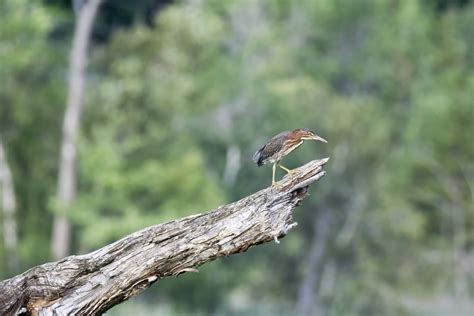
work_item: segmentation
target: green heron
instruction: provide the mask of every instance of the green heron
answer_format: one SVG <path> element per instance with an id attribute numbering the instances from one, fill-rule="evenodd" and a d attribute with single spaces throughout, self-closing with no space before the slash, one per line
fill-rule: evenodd
<path id="1" fill-rule="evenodd" d="M 308 129 L 296 129 L 292 131 L 285 131 L 273 137 L 254 154 L 253 161 L 260 167 L 268 162 L 273 163 L 272 185 L 275 185 L 275 174 L 277 165 L 288 173 L 292 171 L 280 164 L 280 160 L 298 147 L 306 140 L 315 140 L 327 143 L 327 141 Z"/>

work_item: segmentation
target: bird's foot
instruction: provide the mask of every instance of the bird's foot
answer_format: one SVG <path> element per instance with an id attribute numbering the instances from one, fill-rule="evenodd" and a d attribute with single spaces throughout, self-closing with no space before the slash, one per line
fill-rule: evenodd
<path id="1" fill-rule="evenodd" d="M 291 169 L 289 169 L 281 165 L 278 166 L 289 174 L 290 174 L 294 171 Z"/>
<path id="2" fill-rule="evenodd" d="M 297 174 L 296 170 L 288 170 L 286 175 L 284 176 L 288 176 L 291 177 L 296 174 Z"/>

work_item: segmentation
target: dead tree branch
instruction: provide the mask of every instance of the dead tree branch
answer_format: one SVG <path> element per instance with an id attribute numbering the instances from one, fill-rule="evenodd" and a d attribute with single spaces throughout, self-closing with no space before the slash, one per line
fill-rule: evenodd
<path id="1" fill-rule="evenodd" d="M 233 203 L 221 206 L 209 213 L 199 214 L 146 228 L 91 253 L 77 256 L 71 256 L 59 261 L 38 266 L 10 279 L 0 282 L 0 314 L 16 315 L 24 313 L 30 315 L 64 315 L 75 314 L 83 315 L 100 314 L 147 288 L 156 281 L 165 277 L 193 271 L 200 265 L 217 258 L 237 253 L 244 252 L 252 246 L 282 238 L 297 224 L 292 221 L 292 212 L 306 196 L 308 186 L 319 179 L 324 175 L 323 166 L 329 159 L 313 161 L 297 169 L 274 186 L 262 190 Z"/>

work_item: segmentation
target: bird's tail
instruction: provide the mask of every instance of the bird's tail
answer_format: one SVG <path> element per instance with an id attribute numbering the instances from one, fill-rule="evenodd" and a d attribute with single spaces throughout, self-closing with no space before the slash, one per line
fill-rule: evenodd
<path id="1" fill-rule="evenodd" d="M 258 166 L 262 166 L 264 164 L 263 162 L 263 158 L 261 154 L 263 149 L 265 148 L 263 147 L 261 148 L 257 151 L 255 153 L 253 157 L 253 161 L 256 163 L 257 163 Z"/>

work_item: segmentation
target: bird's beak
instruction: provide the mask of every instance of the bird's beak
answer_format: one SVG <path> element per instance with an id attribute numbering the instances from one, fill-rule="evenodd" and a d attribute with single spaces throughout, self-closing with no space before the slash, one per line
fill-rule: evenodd
<path id="1" fill-rule="evenodd" d="M 328 143 L 326 140 L 319 136 L 314 134 L 314 135 L 311 136 L 310 139 L 323 142 L 326 143 Z"/>

